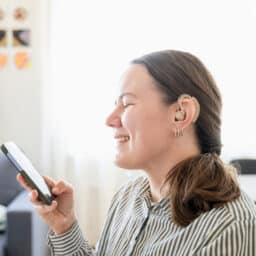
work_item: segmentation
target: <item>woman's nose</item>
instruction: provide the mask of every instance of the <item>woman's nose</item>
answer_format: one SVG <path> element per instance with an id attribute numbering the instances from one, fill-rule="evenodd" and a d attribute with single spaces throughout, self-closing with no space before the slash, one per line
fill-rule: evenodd
<path id="1" fill-rule="evenodd" d="M 121 127 L 122 125 L 120 116 L 116 111 L 115 109 L 106 119 L 106 125 L 110 127 Z"/>

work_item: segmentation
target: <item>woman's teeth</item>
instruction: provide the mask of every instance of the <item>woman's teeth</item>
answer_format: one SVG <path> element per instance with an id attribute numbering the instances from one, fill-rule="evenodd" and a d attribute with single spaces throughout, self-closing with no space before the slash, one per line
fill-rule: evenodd
<path id="1" fill-rule="evenodd" d="M 129 140 L 129 136 L 125 136 L 117 138 L 117 141 L 120 142 L 127 142 Z"/>

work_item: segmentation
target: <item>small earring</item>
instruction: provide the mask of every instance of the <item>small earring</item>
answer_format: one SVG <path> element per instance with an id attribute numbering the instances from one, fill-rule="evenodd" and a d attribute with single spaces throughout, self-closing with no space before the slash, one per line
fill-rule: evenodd
<path id="1" fill-rule="evenodd" d="M 177 138 L 183 136 L 183 130 L 176 127 L 175 129 L 174 136 Z"/>
<path id="2" fill-rule="evenodd" d="M 174 135 L 174 137 L 178 137 L 178 134 L 177 136 L 178 132 L 178 130 L 179 129 L 175 128 Z"/>

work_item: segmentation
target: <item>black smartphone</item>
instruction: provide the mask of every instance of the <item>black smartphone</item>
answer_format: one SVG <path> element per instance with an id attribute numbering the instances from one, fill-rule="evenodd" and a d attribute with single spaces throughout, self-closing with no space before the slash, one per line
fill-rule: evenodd
<path id="1" fill-rule="evenodd" d="M 15 168 L 22 176 L 26 182 L 32 189 L 36 189 L 38 192 L 38 199 L 44 203 L 48 205 L 50 205 L 52 201 L 55 197 L 51 192 L 51 188 L 46 183 L 43 178 L 39 173 L 34 167 L 30 160 L 29 160 L 20 148 L 13 142 L 8 142 L 1 145 L 1 149 L 7 158 Z"/>

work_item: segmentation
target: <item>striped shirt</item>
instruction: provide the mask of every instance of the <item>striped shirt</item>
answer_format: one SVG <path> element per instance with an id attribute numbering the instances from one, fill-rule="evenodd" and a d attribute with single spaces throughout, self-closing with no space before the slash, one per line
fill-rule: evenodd
<path id="1" fill-rule="evenodd" d="M 73 225 L 71 229 L 63 234 L 55 235 L 50 230 L 48 234 L 48 244 L 51 250 L 51 255 L 58 256 L 96 256 L 165 256 L 169 255 L 176 256 L 256 256 L 256 207 L 252 200 L 243 192 L 239 198 L 232 202 L 230 202 L 221 208 L 211 210 L 202 214 L 186 227 L 179 227 L 172 220 L 169 198 L 164 198 L 156 204 L 151 205 L 150 196 L 150 186 L 147 178 L 143 176 L 128 182 L 115 194 L 111 203 L 102 233 L 94 250 L 84 238 L 77 222 Z"/>

